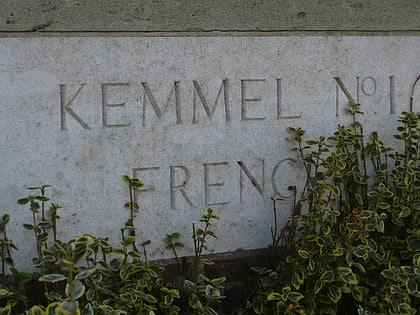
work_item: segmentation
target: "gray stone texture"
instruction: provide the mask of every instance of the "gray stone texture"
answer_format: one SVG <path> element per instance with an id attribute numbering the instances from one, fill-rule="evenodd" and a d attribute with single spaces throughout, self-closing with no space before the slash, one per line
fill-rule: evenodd
<path id="1" fill-rule="evenodd" d="M 287 126 L 303 126 L 312 137 L 330 133 L 337 125 L 349 122 L 344 109 L 351 98 L 363 104 L 365 131 L 379 130 L 386 140 L 392 139 L 398 115 L 402 110 L 420 110 L 420 84 L 418 80 L 420 65 L 420 1 L 358 0 L 338 1 L 251 1 L 172 1 L 4 0 L 0 12 L 0 172 L 3 178 L 0 182 L 0 213 L 12 213 L 11 239 L 22 245 L 16 259 L 23 264 L 33 256 L 32 231 L 22 231 L 22 223 L 30 220 L 29 210 L 16 205 L 16 200 L 28 193 L 26 187 L 46 183 L 53 184 L 47 194 L 63 206 L 59 230 L 61 239 L 66 240 L 86 232 L 102 237 L 107 235 L 115 246 L 128 214 L 123 207 L 128 195 L 120 175 L 137 176 L 147 184 L 139 196 L 142 207 L 136 220 L 140 240 L 152 239 L 148 258 L 159 259 L 172 256 L 163 247 L 162 239 L 166 233 L 180 231 L 187 246 L 183 254 L 191 254 L 191 222 L 197 222 L 207 205 L 216 209 L 223 219 L 215 225 L 222 241 L 209 244 L 219 252 L 263 248 L 270 244 L 270 229 L 273 224 L 271 196 L 285 198 L 279 205 L 279 226 L 284 224 L 292 206 L 292 200 L 288 186 L 302 183 L 302 173 L 286 131 Z"/>
<path id="2" fill-rule="evenodd" d="M 235 31 L 420 31 L 420 0 L 371 0 L 367 1 L 357 0 L 295 0 L 291 1 L 267 0 L 197 0 L 167 1 L 163 0 L 133 1 L 126 0 L 122 1 L 104 0 L 95 1 L 85 0 L 27 0 L 23 1 L 3 0 L 0 12 L 0 31 L 5 32 L 89 32 L 93 31 L 114 32 L 124 31 L 137 32 L 180 32 Z"/>
<path id="3" fill-rule="evenodd" d="M 118 244 L 120 228 L 128 219 L 128 211 L 123 207 L 129 193 L 120 178 L 124 174 L 139 177 L 147 185 L 138 196 L 142 208 L 136 219 L 140 240 L 152 239 L 147 256 L 153 259 L 172 257 L 170 252 L 164 250 L 162 238 L 168 233 L 179 231 L 186 246 L 184 254 L 191 254 L 191 222 L 196 222 L 207 207 L 212 207 L 223 217 L 215 226 L 221 241 L 208 244 L 218 252 L 267 247 L 271 242 L 270 229 L 273 225 L 271 197 L 286 199 L 278 203 L 279 227 L 284 225 L 292 207 L 293 197 L 287 187 L 304 183 L 302 168 L 286 130 L 289 126 L 306 128 L 311 139 L 330 134 L 338 124 L 348 124 L 350 119 L 344 112 L 350 98 L 363 104 L 365 116 L 361 119 L 367 134 L 376 129 L 390 145 L 400 111 L 420 109 L 420 84 L 416 84 L 420 66 L 420 43 L 417 36 L 253 36 L 169 37 L 43 36 L 0 38 L 0 171 L 1 211 L 11 212 L 14 226 L 9 236 L 20 246 L 18 261 L 28 261 L 33 250 L 32 231 L 22 231 L 22 224 L 31 218 L 30 210 L 16 205 L 16 199 L 29 193 L 25 187 L 51 183 L 48 195 L 64 207 L 60 213 L 59 236 L 63 241 L 87 232 L 101 237 L 108 236 L 113 244 Z M 410 105 L 411 95 L 415 101 Z"/>

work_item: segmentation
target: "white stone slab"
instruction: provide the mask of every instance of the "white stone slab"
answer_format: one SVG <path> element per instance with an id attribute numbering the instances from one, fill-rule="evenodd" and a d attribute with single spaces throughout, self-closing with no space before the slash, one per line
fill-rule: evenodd
<path id="1" fill-rule="evenodd" d="M 145 182 L 147 188 L 138 196 L 142 207 L 136 219 L 141 240 L 152 239 L 148 252 L 149 258 L 163 258 L 172 256 L 163 247 L 165 233 L 180 231 L 187 246 L 184 254 L 191 253 L 191 222 L 197 222 L 206 207 L 213 207 L 222 219 L 214 225 L 221 238 L 210 246 L 219 252 L 266 247 L 270 244 L 270 228 L 273 224 L 271 196 L 290 197 L 287 186 L 297 184 L 303 178 L 285 130 L 289 126 L 303 126 L 312 137 L 331 132 L 338 123 L 349 121 L 343 110 L 350 97 L 362 103 L 366 114 L 362 120 L 369 130 L 378 130 L 391 141 L 399 112 L 410 109 L 410 96 L 414 93 L 413 110 L 420 111 L 420 83 L 413 87 L 420 70 L 420 42 L 418 37 L 309 37 L 291 36 L 287 37 L 179 37 L 157 38 L 125 37 L 0 38 L 0 140 L 1 150 L 0 213 L 10 212 L 12 216 L 10 236 L 21 249 L 15 256 L 19 262 L 35 255 L 31 232 L 21 229 L 22 223 L 31 221 L 31 211 L 16 204 L 17 199 L 30 193 L 24 187 L 47 183 L 53 185 L 47 194 L 62 206 L 59 224 L 59 237 L 64 240 L 86 232 L 109 238 L 117 246 L 121 227 L 130 215 L 124 206 L 129 194 L 120 176 L 124 174 L 135 175 Z M 290 213 L 291 198 L 278 204 L 282 224 Z"/>

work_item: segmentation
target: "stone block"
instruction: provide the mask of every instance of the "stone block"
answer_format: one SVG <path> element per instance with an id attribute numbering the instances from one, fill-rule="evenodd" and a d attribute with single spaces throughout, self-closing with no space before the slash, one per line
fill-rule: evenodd
<path id="1" fill-rule="evenodd" d="M 349 100 L 360 102 L 365 115 L 361 119 L 367 133 L 377 129 L 387 142 L 392 140 L 400 111 L 420 110 L 420 83 L 416 84 L 420 67 L 420 43 L 417 36 L 322 36 L 116 37 L 17 37 L 0 39 L 0 136 L 1 152 L 0 211 L 12 214 L 10 237 L 20 248 L 14 255 L 21 264 L 36 255 L 32 232 L 23 230 L 22 223 L 31 221 L 32 215 L 29 210 L 16 204 L 17 199 L 30 193 L 25 187 L 48 183 L 47 195 L 62 206 L 58 228 L 59 238 L 65 240 L 83 233 L 109 238 L 117 247 L 121 228 L 128 219 L 129 211 L 123 207 L 130 195 L 120 176 L 126 174 L 140 178 L 146 184 L 136 196 L 142 206 L 136 217 L 137 234 L 141 241 L 153 240 L 147 251 L 150 259 L 169 258 L 172 254 L 164 249 L 163 238 L 168 233 L 179 231 L 186 246 L 183 255 L 192 254 L 191 228 L 208 206 L 222 216 L 215 226 L 220 240 L 209 242 L 210 249 L 220 252 L 267 247 L 271 241 L 270 229 L 273 225 L 272 198 L 278 198 L 279 224 L 283 226 L 292 210 L 292 194 L 288 187 L 302 185 L 303 173 L 286 130 L 289 126 L 305 128 L 310 138 L 331 133 L 337 125 L 350 122 L 344 110 Z"/>

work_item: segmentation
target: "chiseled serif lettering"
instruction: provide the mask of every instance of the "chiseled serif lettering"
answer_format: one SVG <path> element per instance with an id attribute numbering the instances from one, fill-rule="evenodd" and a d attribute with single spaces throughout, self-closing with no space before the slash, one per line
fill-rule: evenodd
<path id="1" fill-rule="evenodd" d="M 198 123 L 197 114 L 197 105 L 199 99 L 208 117 L 212 119 L 214 115 L 216 107 L 220 100 L 221 96 L 224 96 L 222 98 L 225 110 L 225 121 L 227 122 L 231 121 L 230 110 L 229 106 L 228 93 L 228 80 L 224 79 L 222 83 L 213 106 L 211 107 L 208 102 L 206 98 L 198 81 L 193 80 L 194 91 L 193 104 L 193 123 Z"/>
<path id="2" fill-rule="evenodd" d="M 241 80 L 241 120 L 263 120 L 266 118 L 264 117 L 249 117 L 248 114 L 248 107 L 249 103 L 258 103 L 262 100 L 260 96 L 255 96 L 253 97 L 248 95 L 248 89 L 250 89 L 250 86 L 260 84 L 266 81 L 265 79 L 247 79 L 245 80 Z"/>
<path id="3" fill-rule="evenodd" d="M 278 173 L 279 172 L 280 172 L 282 167 L 286 167 L 289 168 L 293 167 L 296 163 L 297 161 L 294 159 L 290 158 L 286 158 L 281 160 L 277 163 L 273 169 L 271 179 L 273 191 L 282 198 L 286 199 L 289 198 L 293 197 L 293 194 L 287 195 L 284 194 L 280 189 L 277 182 L 276 183 L 276 178 L 279 178 Z"/>
<path id="4" fill-rule="evenodd" d="M 245 185 L 244 182 L 244 175 L 242 174 L 245 174 L 257 191 L 261 194 L 263 194 L 264 190 L 265 175 L 264 160 L 261 160 L 261 171 L 262 175 L 261 176 L 262 178 L 260 183 L 258 183 L 258 181 L 248 168 L 243 161 L 237 161 L 238 164 L 240 168 L 240 177 L 239 181 L 240 185 L 240 202 L 244 201 L 243 200 L 243 190 Z"/>
<path id="5" fill-rule="evenodd" d="M 77 91 L 71 98 L 67 103 L 66 98 L 66 86 L 64 83 L 63 85 L 59 85 L 60 89 L 60 102 L 61 124 L 61 130 L 67 130 L 67 123 L 66 114 L 68 114 L 74 119 L 85 129 L 91 129 L 87 123 L 78 115 L 74 112 L 72 108 L 70 107 L 74 101 L 78 96 L 82 90 L 85 85 L 86 84 L 81 84 L 79 89 Z"/>
<path id="6" fill-rule="evenodd" d="M 277 87 L 276 92 L 277 90 L 277 119 L 294 119 L 301 118 L 302 114 L 302 113 L 296 116 L 292 115 L 291 116 L 287 116 L 283 115 L 282 98 L 282 79 L 276 79 Z"/>
<path id="7" fill-rule="evenodd" d="M 190 207 L 194 207 L 192 202 L 185 189 L 185 188 L 188 183 L 190 179 L 190 173 L 188 169 L 184 166 L 180 165 L 176 165 L 174 166 L 170 166 L 170 193 L 171 209 L 176 209 L 176 191 L 179 191 L 187 203 Z M 177 174 L 181 173 L 182 171 L 182 176 L 177 177 Z"/>
<path id="8" fill-rule="evenodd" d="M 211 197 L 211 188 L 215 188 L 224 187 L 225 184 L 224 181 L 218 180 L 220 181 L 212 181 L 211 170 L 215 172 L 217 172 L 216 168 L 225 167 L 228 165 L 228 162 L 216 162 L 212 163 L 207 163 L 203 164 L 204 170 L 204 188 L 205 206 L 223 205 L 228 203 L 228 201 L 214 201 Z M 227 172 L 221 172 L 225 174 Z"/>
<path id="9" fill-rule="evenodd" d="M 179 86 L 179 81 L 175 81 L 173 87 L 172 87 L 164 107 L 159 106 L 150 87 L 146 81 L 141 83 L 143 87 L 144 91 L 143 115 L 143 127 L 146 126 L 146 107 L 147 101 L 148 99 L 150 104 L 151 104 L 155 114 L 159 119 L 163 117 L 163 114 L 167 112 L 171 104 L 171 100 L 174 98 L 176 117 L 176 124 L 182 124 L 181 109 L 180 95 Z"/>
<path id="10" fill-rule="evenodd" d="M 101 83 L 102 101 L 102 126 L 103 128 L 112 127 L 124 127 L 129 126 L 131 122 L 125 123 L 126 124 L 118 123 L 114 123 L 112 124 L 108 123 L 108 109 L 110 108 L 123 107 L 125 106 L 125 102 L 121 103 L 109 104 L 108 101 L 109 92 L 109 88 L 116 87 L 127 87 L 131 84 L 127 83 L 103 83 L 102 85 Z"/>
<path id="11" fill-rule="evenodd" d="M 377 88 L 378 84 L 377 80 L 374 77 L 368 76 L 363 78 L 356 77 L 356 95 L 354 96 L 346 86 L 340 77 L 333 77 L 337 84 L 336 87 L 336 116 L 339 116 L 339 94 L 340 90 L 346 97 L 349 103 L 353 104 L 362 102 L 361 97 L 368 97 L 376 95 L 380 93 Z M 389 92 L 385 95 L 389 96 L 389 114 L 396 114 L 395 101 L 395 76 L 389 76 Z"/>

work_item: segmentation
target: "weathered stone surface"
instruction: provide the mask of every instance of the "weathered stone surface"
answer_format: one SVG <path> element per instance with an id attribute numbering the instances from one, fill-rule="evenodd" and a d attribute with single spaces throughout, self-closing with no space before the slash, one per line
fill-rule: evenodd
<path id="1" fill-rule="evenodd" d="M 420 2 L 416 0 L 399 1 L 395 0 L 372 0 L 368 1 L 352 0 L 309 1 L 305 0 L 282 1 L 274 0 L 263 1 L 253 0 L 218 0 L 214 1 L 202 0 L 169 1 L 161 0 L 139 1 L 126 0 L 122 1 L 106 0 L 95 1 L 81 0 L 51 0 L 47 1 L 31 0 L 20 1 L 4 0 L 0 12 L 0 31 L 37 31 L 41 32 L 62 31 L 134 31 L 147 32 L 151 31 L 166 32 L 177 31 L 186 32 L 209 31 L 291 31 L 298 30 L 311 31 L 316 30 L 377 31 L 420 30 Z"/>
<path id="2" fill-rule="evenodd" d="M 180 231 L 187 247 L 183 254 L 191 253 L 191 222 L 197 222 L 206 207 L 213 207 L 222 219 L 214 224 L 221 241 L 209 243 L 218 252 L 265 247 L 270 244 L 270 228 L 273 224 L 271 196 L 287 199 L 278 203 L 280 225 L 284 223 L 291 209 L 289 186 L 301 183 L 302 173 L 285 130 L 287 126 L 302 126 L 314 137 L 332 131 L 337 124 L 349 121 L 344 110 L 349 98 L 361 102 L 366 113 L 362 119 L 368 130 L 379 130 L 386 139 L 392 139 L 398 114 L 404 110 L 419 110 L 420 84 L 414 85 L 420 68 L 420 43 L 417 37 L 344 36 L 290 36 L 286 37 L 111 37 L 64 37 L 0 38 L 0 167 L 2 176 L 0 210 L 12 214 L 10 237 L 19 245 L 18 261 L 22 262 L 35 255 L 31 231 L 24 231 L 21 226 L 32 218 L 29 209 L 16 205 L 16 199 L 30 193 L 24 187 L 53 184 L 47 193 L 64 207 L 60 212 L 59 237 L 64 240 L 85 232 L 108 238 L 117 246 L 121 228 L 130 214 L 123 206 L 129 195 L 120 175 L 138 176 L 147 185 L 138 196 L 142 207 L 136 218 L 140 240 L 152 239 L 148 252 L 149 258 L 162 258 L 172 256 L 164 250 L 163 238 L 167 232 Z M 414 96 L 413 108 L 410 108 L 410 96 Z"/>

